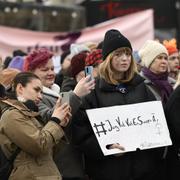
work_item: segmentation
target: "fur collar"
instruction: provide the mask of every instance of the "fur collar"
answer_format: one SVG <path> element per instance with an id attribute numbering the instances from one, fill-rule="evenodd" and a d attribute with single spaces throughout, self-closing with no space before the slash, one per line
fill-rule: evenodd
<path id="1" fill-rule="evenodd" d="M 50 87 L 52 88 L 48 88 L 44 86 L 43 87 L 43 93 L 46 94 L 59 98 L 57 97 L 60 97 L 60 87 L 56 84 L 54 84 Z"/>

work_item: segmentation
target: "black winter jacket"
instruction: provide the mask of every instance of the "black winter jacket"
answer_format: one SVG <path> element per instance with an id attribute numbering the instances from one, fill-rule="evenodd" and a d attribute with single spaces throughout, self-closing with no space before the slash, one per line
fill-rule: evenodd
<path id="1" fill-rule="evenodd" d="M 97 140 L 92 129 L 89 121 L 85 111 L 87 109 L 97 108 L 118 105 L 123 105 L 156 100 L 154 96 L 146 86 L 144 83 L 144 80 L 140 75 L 136 74 L 133 79 L 129 82 L 118 86 L 107 83 L 104 79 L 98 78 L 96 80 L 96 86 L 94 90 L 88 95 L 83 98 L 83 102 L 81 107 L 74 117 L 73 126 L 74 139 L 74 143 L 84 152 L 85 156 L 85 163 L 87 172 L 90 177 L 94 179 L 113 180 L 127 180 L 137 178 L 143 179 L 143 176 L 154 176 L 150 179 L 154 179 L 156 172 L 159 167 L 160 157 L 159 148 L 153 149 L 126 153 L 119 157 L 112 155 L 108 156 L 104 156 L 101 150 Z"/>

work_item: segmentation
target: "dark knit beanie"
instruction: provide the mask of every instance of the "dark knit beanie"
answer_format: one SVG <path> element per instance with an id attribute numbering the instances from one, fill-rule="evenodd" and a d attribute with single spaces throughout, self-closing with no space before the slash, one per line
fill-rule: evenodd
<path id="1" fill-rule="evenodd" d="M 109 30 L 108 30 L 105 35 L 103 42 L 102 51 L 103 56 L 103 60 L 105 60 L 108 55 L 115 50 L 119 48 L 126 47 L 130 48 L 132 51 L 132 47 L 130 41 L 123 35 L 117 30 L 113 29 Z"/>
<path id="2" fill-rule="evenodd" d="M 102 49 L 103 43 L 103 41 L 100 41 L 102 42 L 98 42 L 100 43 L 98 44 L 96 49 Z"/>
<path id="3" fill-rule="evenodd" d="M 82 52 L 72 57 L 71 64 L 71 69 L 70 67 L 72 77 L 74 77 L 80 72 L 83 70 L 84 70 L 85 66 L 85 60 L 87 56 L 87 53 L 86 52 Z"/>

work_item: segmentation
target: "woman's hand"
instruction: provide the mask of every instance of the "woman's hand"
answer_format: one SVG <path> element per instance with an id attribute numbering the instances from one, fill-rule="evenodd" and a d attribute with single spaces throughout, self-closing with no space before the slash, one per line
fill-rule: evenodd
<path id="1" fill-rule="evenodd" d="M 54 110 L 52 114 L 52 117 L 56 117 L 56 118 L 60 119 L 61 123 L 60 121 L 60 125 L 64 127 L 68 125 L 66 124 L 68 124 L 71 117 L 71 111 L 70 113 L 71 109 L 70 107 L 67 103 L 61 104 L 61 98 L 59 98 L 55 106 Z"/>
<path id="2" fill-rule="evenodd" d="M 115 148 L 119 149 L 123 151 L 126 149 L 118 143 L 116 143 L 111 145 L 110 145 L 108 149 L 115 149 Z"/>
<path id="3" fill-rule="evenodd" d="M 90 93 L 92 89 L 96 88 L 95 87 L 95 83 L 94 79 L 92 80 L 90 80 L 90 75 L 88 75 L 88 76 L 81 79 L 76 86 L 73 92 L 79 97 L 85 96 L 86 95 Z"/>
<path id="4" fill-rule="evenodd" d="M 116 148 L 122 151 L 123 151 L 126 149 L 118 143 L 114 143 L 114 144 L 109 145 L 108 144 L 107 149 L 116 149 Z M 119 157 L 117 156 L 121 156 L 125 153 L 120 153 L 113 155 L 115 156 Z"/>
<path id="5" fill-rule="evenodd" d="M 64 127 L 66 127 L 68 124 L 72 116 L 70 112 L 68 112 L 64 119 L 64 121 L 61 120 L 61 121 L 60 125 Z"/>

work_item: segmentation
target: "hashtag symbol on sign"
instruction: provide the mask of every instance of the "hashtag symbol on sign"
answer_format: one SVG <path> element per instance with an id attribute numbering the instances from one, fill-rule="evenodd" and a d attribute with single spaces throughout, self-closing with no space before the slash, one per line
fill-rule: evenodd
<path id="1" fill-rule="evenodd" d="M 94 127 L 96 128 L 96 133 L 100 138 L 100 135 L 101 133 L 105 135 L 106 135 L 107 130 L 104 128 L 104 125 L 106 125 L 102 122 L 99 124 L 94 123 Z"/>

